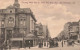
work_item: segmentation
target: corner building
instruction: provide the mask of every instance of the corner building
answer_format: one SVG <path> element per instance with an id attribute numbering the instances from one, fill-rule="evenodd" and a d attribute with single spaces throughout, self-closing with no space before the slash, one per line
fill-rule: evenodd
<path id="1" fill-rule="evenodd" d="M 0 34 L 2 35 L 3 34 L 4 35 L 5 33 L 6 37 L 7 43 L 11 44 L 12 47 L 21 47 L 25 46 L 25 47 L 29 46 L 29 41 L 31 43 L 31 47 L 32 46 L 38 45 L 35 43 L 38 41 L 37 36 L 36 38 L 34 31 L 35 33 L 35 25 L 37 20 L 36 20 L 34 15 L 33 14 L 33 13 L 30 8 L 20 8 L 20 3 L 19 5 L 18 0 L 15 0 L 14 4 L 9 6 L 5 9 L 0 9 L 0 24 L 1 22 L 0 29 Z"/>

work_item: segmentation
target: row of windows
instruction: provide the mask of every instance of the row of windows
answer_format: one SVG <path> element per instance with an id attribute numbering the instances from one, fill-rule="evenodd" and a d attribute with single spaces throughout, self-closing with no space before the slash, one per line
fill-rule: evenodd
<path id="1" fill-rule="evenodd" d="M 20 30 L 20 33 L 24 34 L 23 33 L 25 34 L 27 32 L 24 30 Z M 3 34 L 5 33 L 5 30 L 4 30 L 0 33 Z M 12 31 L 10 29 L 10 33 L 12 33 Z"/>
<path id="2" fill-rule="evenodd" d="M 9 12 L 2 10 L 0 10 L 0 13 L 6 13 L 4 12 L 8 13 L 12 13 L 14 11 L 10 10 Z"/>
<path id="3" fill-rule="evenodd" d="M 20 21 L 20 24 L 25 26 L 26 22 L 25 24 L 25 21 Z M 13 21 L 8 21 L 8 23 L 12 24 L 13 23 L 15 22 Z M 1 23 L 3 26 L 5 24 L 3 20 Z"/>
<path id="4" fill-rule="evenodd" d="M 20 23 L 20 24 L 25 26 L 26 22 L 25 24 L 25 20 L 21 20 Z M 13 22 L 14 24 L 14 20 L 9 20 L 8 23 L 12 24 Z M 1 23 L 3 26 L 5 23 L 5 21 L 2 20 Z"/>

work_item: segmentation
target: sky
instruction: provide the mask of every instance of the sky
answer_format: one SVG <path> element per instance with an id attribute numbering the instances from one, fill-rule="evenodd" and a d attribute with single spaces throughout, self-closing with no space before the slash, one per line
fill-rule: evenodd
<path id="1" fill-rule="evenodd" d="M 19 2 L 21 6 L 21 8 L 30 8 L 35 16 L 37 20 L 37 23 L 41 23 L 40 22 L 44 25 L 48 25 L 49 30 L 51 37 L 55 37 L 63 30 L 65 23 L 70 22 L 74 22 L 79 20 L 80 18 L 80 9 L 79 11 L 80 7 L 80 0 L 19 0 Z M 0 0 L 0 9 L 3 9 L 4 7 L 4 9 L 8 6 L 13 4 L 14 2 L 14 0 Z"/>

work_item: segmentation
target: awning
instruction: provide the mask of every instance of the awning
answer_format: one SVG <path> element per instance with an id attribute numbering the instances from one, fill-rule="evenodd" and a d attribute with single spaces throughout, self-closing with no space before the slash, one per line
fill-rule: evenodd
<path id="1" fill-rule="evenodd" d="M 23 38 L 12 38 L 9 40 L 14 41 L 23 41 Z"/>
<path id="2" fill-rule="evenodd" d="M 23 39 L 28 40 L 30 40 L 37 39 L 36 35 L 35 37 L 34 34 L 27 34 L 27 36 Z"/>

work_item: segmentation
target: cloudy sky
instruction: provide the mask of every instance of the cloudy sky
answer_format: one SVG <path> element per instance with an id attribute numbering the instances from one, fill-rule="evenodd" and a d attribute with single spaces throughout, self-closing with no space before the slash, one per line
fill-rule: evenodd
<path id="1" fill-rule="evenodd" d="M 50 33 L 51 37 L 56 37 L 63 29 L 65 23 L 67 22 L 78 21 L 80 18 L 80 0 L 33 0 L 35 1 L 31 0 L 19 0 L 20 5 L 21 3 L 21 8 L 31 8 L 31 9 L 33 12 L 39 24 L 39 22 L 40 22 L 45 25 L 49 25 L 48 26 Z M 14 0 L 0 0 L 0 9 L 6 8 L 8 6 L 13 4 L 14 2 Z"/>

